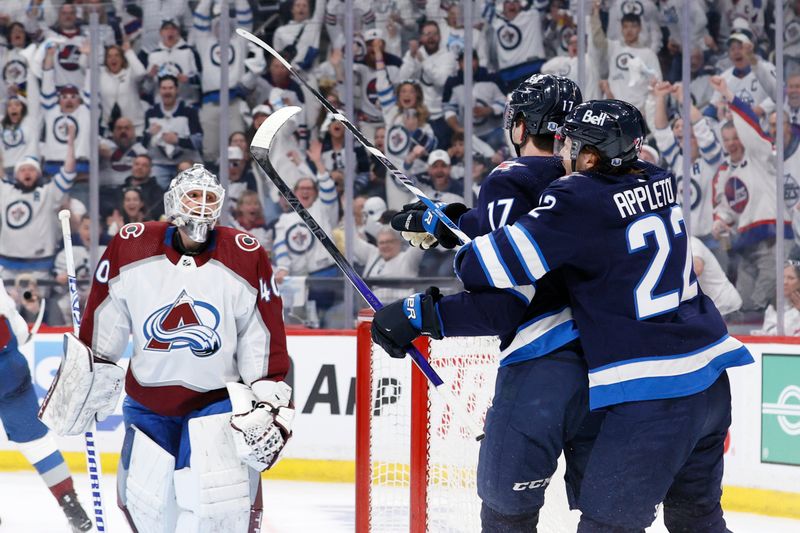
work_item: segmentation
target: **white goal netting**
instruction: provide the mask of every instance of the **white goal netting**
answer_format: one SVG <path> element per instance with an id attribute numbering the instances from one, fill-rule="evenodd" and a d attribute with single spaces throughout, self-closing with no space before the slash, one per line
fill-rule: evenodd
<path id="1" fill-rule="evenodd" d="M 369 352 L 359 350 L 360 354 L 370 353 L 369 390 L 369 477 L 358 482 L 369 484 L 368 532 L 480 532 L 480 501 L 477 496 L 476 479 L 479 445 L 420 373 L 409 359 L 392 359 L 378 347 L 370 345 Z M 481 424 L 491 403 L 496 377 L 499 344 L 496 338 L 453 338 L 429 342 L 429 361 L 455 395 Z M 577 521 L 568 511 L 560 467 L 547 491 L 547 503 L 541 514 L 539 531 L 557 533 L 573 530 Z M 368 327 L 365 341 L 360 333 L 359 342 L 369 342 Z"/>

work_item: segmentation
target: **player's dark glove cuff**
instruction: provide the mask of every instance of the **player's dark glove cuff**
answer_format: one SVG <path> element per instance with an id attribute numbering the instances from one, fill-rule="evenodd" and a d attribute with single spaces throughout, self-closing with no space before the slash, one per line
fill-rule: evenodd
<path id="1" fill-rule="evenodd" d="M 457 236 L 443 223 L 438 223 L 435 228 L 434 235 L 443 248 L 448 249 L 452 249 L 461 244 Z M 459 203 L 447 204 L 441 208 L 445 215 L 452 221 L 457 224 L 460 217 L 470 209 L 466 205 Z M 431 216 L 433 216 L 431 211 Z"/>
<path id="2" fill-rule="evenodd" d="M 442 327 L 436 307 L 437 302 L 442 298 L 437 287 L 430 287 L 425 294 L 418 293 L 401 300 L 392 303 L 375 312 L 371 329 L 371 335 L 374 342 L 380 346 L 392 357 L 401 358 L 406 355 L 406 349 L 410 347 L 412 341 L 421 334 L 427 335 L 435 339 L 442 339 Z"/>

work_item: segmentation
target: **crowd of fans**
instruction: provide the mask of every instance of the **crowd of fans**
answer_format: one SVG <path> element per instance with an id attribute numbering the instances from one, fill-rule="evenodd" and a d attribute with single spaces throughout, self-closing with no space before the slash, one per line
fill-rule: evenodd
<path id="1" fill-rule="evenodd" d="M 341 288 L 339 269 L 250 158 L 248 143 L 263 120 L 280 107 L 299 104 L 303 109 L 275 140 L 273 160 L 278 171 L 326 231 L 344 248 L 345 129 L 268 54 L 232 33 L 228 46 L 228 109 L 220 109 L 220 0 L 17 0 L 0 4 L 0 150 L 4 180 L 0 187 L 0 274 L 28 319 L 36 316 L 41 298 L 52 299 L 44 320 L 54 326 L 69 320 L 65 270 L 56 215 L 60 208 L 71 208 L 79 278 L 90 276 L 89 162 L 91 146 L 99 146 L 100 248 L 126 223 L 159 220 L 163 215 L 163 193 L 178 172 L 200 161 L 229 180 L 226 223 L 252 233 L 269 251 L 290 312 L 313 324 L 342 327 Z M 800 1 L 787 1 L 785 8 L 785 80 L 776 79 L 772 1 L 706 0 L 691 3 L 691 20 L 684 20 L 680 0 L 587 0 L 584 98 L 623 98 L 641 109 L 651 130 L 641 156 L 672 169 L 683 187 L 682 135 L 691 134 L 691 220 L 696 270 L 705 289 L 730 319 L 744 314 L 775 319 L 775 237 L 784 237 L 791 259 L 800 257 L 800 149 Z M 345 36 L 343 0 L 227 1 L 230 24 L 257 32 L 287 59 L 336 107 L 343 107 L 345 75 L 344 44 L 352 37 L 355 53 L 353 72 L 357 127 L 400 168 L 417 179 L 431 198 L 449 203 L 477 197 L 481 182 L 497 164 L 514 155 L 502 128 L 505 97 L 520 81 L 540 71 L 578 79 L 577 1 L 562 0 L 480 0 L 473 2 L 472 101 L 466 98 L 463 1 L 354 0 L 355 35 Z M 414 199 L 356 144 L 353 213 L 357 225 L 354 262 L 385 299 L 402 296 L 422 278 L 450 277 L 453 251 L 410 249 L 385 225 L 392 213 Z M 776 180 L 774 140 L 778 119 L 784 122 L 785 225 L 776 232 Z M 800 311 L 797 268 L 790 263 L 784 274 L 788 317 Z M 691 117 L 682 117 L 681 54 L 691 54 Z M 102 50 L 91 51 L 88 20 L 98 13 Z M 220 121 L 228 125 L 227 168 L 219 168 Z M 99 143 L 90 137 L 92 97 L 97 99 Z M 469 114 L 473 121 L 472 154 L 465 153 L 464 122 Z M 473 190 L 464 190 L 465 158 L 472 158 Z M 88 71 L 95 56 L 100 74 L 93 95 Z M 681 27 L 689 27 L 692 50 L 681 50 Z M 784 101 L 774 102 L 776 83 L 786 86 Z M 789 334 L 800 334 L 794 319 Z"/>

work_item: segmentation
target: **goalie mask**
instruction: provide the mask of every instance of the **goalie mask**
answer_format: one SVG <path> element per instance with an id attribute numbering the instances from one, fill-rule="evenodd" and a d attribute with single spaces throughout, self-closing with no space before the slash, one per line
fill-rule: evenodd
<path id="1" fill-rule="evenodd" d="M 169 220 L 182 231 L 191 240 L 200 243 L 207 241 L 209 230 L 213 229 L 220 216 L 224 200 L 225 192 L 216 176 L 199 164 L 195 164 L 190 168 L 180 173 L 172 180 L 169 188 L 164 196 L 165 213 Z"/>

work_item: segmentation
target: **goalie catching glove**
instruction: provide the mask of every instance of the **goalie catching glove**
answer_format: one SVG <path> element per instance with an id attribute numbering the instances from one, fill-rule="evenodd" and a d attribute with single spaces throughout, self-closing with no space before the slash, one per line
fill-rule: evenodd
<path id="1" fill-rule="evenodd" d="M 415 203 L 405 205 L 401 211 L 393 216 L 391 220 L 391 227 L 396 230 L 413 246 L 429 249 L 441 244 L 443 248 L 452 249 L 461 243 L 445 224 L 441 223 L 432 210 L 420 201 Z M 456 222 L 468 209 L 465 205 L 460 203 L 446 204 L 441 202 L 436 204 L 452 221 Z"/>
<path id="2" fill-rule="evenodd" d="M 400 358 L 404 357 L 413 340 L 420 335 L 425 335 L 438 340 L 443 338 L 443 329 L 436 305 L 442 297 L 437 287 L 429 287 L 424 294 L 417 293 L 387 305 L 375 312 L 371 329 L 372 340 L 387 352 L 391 357 Z"/>
<path id="3" fill-rule="evenodd" d="M 237 453 L 243 463 L 259 471 L 267 470 L 275 464 L 292 434 L 291 427 L 296 410 L 290 404 L 292 388 L 284 382 L 262 380 L 254 382 L 251 388 L 241 383 L 228 383 L 227 387 L 232 406 L 231 426 Z"/>
<path id="4" fill-rule="evenodd" d="M 42 422 L 60 436 L 78 435 L 89 430 L 94 417 L 100 422 L 113 413 L 124 385 L 125 371 L 114 363 L 95 358 L 90 348 L 70 332 L 64 335 L 64 351 L 65 355 L 41 407 L 38 415 Z"/>

